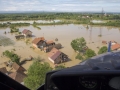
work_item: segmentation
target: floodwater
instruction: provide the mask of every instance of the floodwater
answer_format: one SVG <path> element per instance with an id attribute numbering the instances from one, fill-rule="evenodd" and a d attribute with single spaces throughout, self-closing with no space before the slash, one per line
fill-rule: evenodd
<path id="1" fill-rule="evenodd" d="M 88 30 L 87 27 L 86 29 L 87 25 L 78 25 L 70 24 L 68 25 L 59 25 L 53 26 L 55 25 L 47 26 L 38 26 L 42 29 L 41 30 L 37 30 L 39 29 L 32 27 L 34 26 L 20 27 L 19 30 L 22 31 L 24 29 L 28 29 L 32 31 L 34 36 L 30 39 L 30 43 L 35 37 L 42 37 L 44 36 L 46 40 L 55 40 L 55 38 L 58 38 L 58 41 L 55 43 L 61 43 L 63 47 L 60 51 L 61 51 L 68 55 L 71 60 L 71 61 L 68 62 L 64 64 L 67 66 L 72 66 L 77 64 L 81 61 L 75 59 L 75 56 L 76 54 L 73 49 L 72 49 L 70 44 L 72 40 L 77 38 L 84 37 L 87 43 L 88 47 L 94 50 L 95 50 L 96 54 L 98 52 L 98 48 L 96 47 L 100 47 L 103 46 L 101 42 L 104 40 L 108 41 L 113 40 L 118 41 L 116 42 L 120 43 L 120 30 L 119 28 L 109 27 L 90 26 L 89 26 Z M 30 56 L 28 55 L 32 55 L 34 57 L 40 56 L 41 57 L 46 61 L 50 63 L 52 66 L 52 63 L 48 60 L 47 55 L 47 54 L 37 49 L 34 50 L 30 48 L 31 44 L 26 45 L 25 40 L 16 40 L 14 36 L 16 35 L 14 34 L 9 34 L 11 33 L 4 34 L 5 31 L 8 32 L 10 31 L 10 28 L 5 28 L 7 29 L 0 29 L 0 35 L 5 36 L 12 39 L 15 43 L 14 46 L 0 46 L 0 53 L 2 56 L 2 52 L 6 50 L 11 50 L 15 48 L 16 50 L 15 52 L 23 58 L 21 59 L 23 59 Z M 4 60 L 3 59 L 7 60 L 6 58 L 0 57 L 0 60 Z M 27 66 L 23 66 L 27 68 L 29 67 Z M 101 35 L 101 37 L 98 36 Z"/>
<path id="2" fill-rule="evenodd" d="M 90 22 L 97 23 L 107 23 L 105 21 L 101 20 L 93 20 Z"/>

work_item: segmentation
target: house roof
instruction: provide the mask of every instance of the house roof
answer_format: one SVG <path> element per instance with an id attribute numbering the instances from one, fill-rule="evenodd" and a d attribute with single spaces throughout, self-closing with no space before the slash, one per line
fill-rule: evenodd
<path id="1" fill-rule="evenodd" d="M 111 43 L 118 43 L 116 41 L 112 40 Z"/>
<path id="2" fill-rule="evenodd" d="M 16 72 L 12 72 L 14 73 L 9 74 L 9 78 L 10 77 L 20 83 L 24 81 L 23 80 L 27 75 L 23 73 Z"/>
<path id="3" fill-rule="evenodd" d="M 120 48 L 120 44 L 115 44 L 110 47 L 112 48 L 110 49 L 115 50 Z"/>
<path id="4" fill-rule="evenodd" d="M 37 44 L 42 40 L 45 40 L 44 37 L 38 37 L 40 38 L 35 38 L 32 42 L 32 43 Z"/>
<path id="5" fill-rule="evenodd" d="M 54 48 L 48 53 L 48 57 L 49 57 L 53 60 L 55 60 L 61 53 L 58 49 Z"/>
<path id="6" fill-rule="evenodd" d="M 24 70 L 25 72 L 25 69 L 21 66 L 14 62 L 12 65 L 12 66 L 16 71 L 20 70 L 23 71 Z"/>
<path id="7" fill-rule="evenodd" d="M 56 43 L 54 47 L 58 49 L 59 49 L 63 46 L 59 43 L 57 45 Z"/>
<path id="8" fill-rule="evenodd" d="M 59 43 L 48 47 L 44 47 L 44 50 L 49 50 L 50 52 L 53 48 L 60 49 L 61 49 L 62 45 Z"/>
<path id="9" fill-rule="evenodd" d="M 55 42 L 51 40 L 50 40 L 45 42 L 48 44 L 51 44 Z"/>
<path id="10" fill-rule="evenodd" d="M 0 67 L 0 72 L 4 73 L 5 74 L 9 72 L 7 70 L 6 67 L 2 67 L 1 69 Z"/>
<path id="11" fill-rule="evenodd" d="M 28 32 L 32 32 L 29 30 L 25 29 L 21 32 L 24 34 L 26 34 Z"/>

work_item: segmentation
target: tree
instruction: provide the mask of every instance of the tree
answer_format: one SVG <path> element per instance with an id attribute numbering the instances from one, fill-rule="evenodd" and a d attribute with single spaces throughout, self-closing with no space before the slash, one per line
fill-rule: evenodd
<path id="1" fill-rule="evenodd" d="M 84 60 L 84 58 L 79 52 L 75 58 L 80 60 Z"/>
<path id="2" fill-rule="evenodd" d="M 55 67 L 55 71 L 56 70 L 67 68 L 63 65 L 59 65 Z"/>
<path id="3" fill-rule="evenodd" d="M 93 50 L 89 49 L 87 49 L 85 53 L 86 60 L 87 59 L 88 59 L 96 55 L 96 54 Z"/>
<path id="4" fill-rule="evenodd" d="M 20 62 L 20 57 L 12 51 L 11 52 L 7 50 L 4 52 L 3 51 L 3 55 L 4 55 L 11 59 L 12 62 L 16 62 L 18 65 Z"/>
<path id="5" fill-rule="evenodd" d="M 47 72 L 52 70 L 52 69 L 48 63 L 44 63 L 37 61 L 33 62 L 33 64 L 29 67 L 28 71 L 27 76 L 24 80 L 25 86 L 26 86 L 32 90 L 35 90 L 41 85 L 45 82 L 45 76 Z"/>
<path id="6" fill-rule="evenodd" d="M 107 46 L 104 46 L 100 48 L 98 52 L 98 54 L 106 53 L 107 51 Z"/>
<path id="7" fill-rule="evenodd" d="M 82 37 L 80 38 L 78 38 L 74 40 L 72 40 L 71 44 L 72 48 L 76 51 L 83 52 L 85 47 L 86 47 L 86 42 L 84 38 Z"/>

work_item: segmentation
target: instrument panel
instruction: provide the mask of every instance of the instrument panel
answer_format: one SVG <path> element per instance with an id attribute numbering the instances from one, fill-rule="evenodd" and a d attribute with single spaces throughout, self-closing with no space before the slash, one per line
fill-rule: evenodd
<path id="1" fill-rule="evenodd" d="M 79 80 L 80 84 L 85 88 L 88 89 L 92 89 L 97 87 L 98 83 L 98 81 L 96 79 L 92 78 L 80 77 Z"/>
<path id="2" fill-rule="evenodd" d="M 105 75 L 101 76 L 96 76 L 92 75 L 94 76 L 70 76 L 62 77 L 57 80 L 60 80 L 55 82 L 55 86 L 53 86 L 57 88 L 48 89 L 51 90 L 120 90 L 120 76 L 103 76 Z"/>

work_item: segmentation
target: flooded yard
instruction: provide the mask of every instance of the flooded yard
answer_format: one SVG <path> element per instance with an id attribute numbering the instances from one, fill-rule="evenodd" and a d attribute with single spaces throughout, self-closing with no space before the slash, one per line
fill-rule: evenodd
<path id="1" fill-rule="evenodd" d="M 87 26 L 90 28 L 86 28 L 87 25 L 78 25 L 68 24 L 70 25 L 66 25 L 48 26 L 38 26 L 42 29 L 41 30 L 37 30 L 39 29 L 33 27 L 33 26 L 24 27 L 20 27 L 19 29 L 22 33 L 23 29 L 27 29 L 32 31 L 33 37 L 29 40 L 31 41 L 36 37 L 45 37 L 46 40 L 55 40 L 55 38 L 58 38 L 58 41 L 55 43 L 61 43 L 63 47 L 60 51 L 61 51 L 68 55 L 71 60 L 71 61 L 68 62 L 64 64 L 67 66 L 72 66 L 77 64 L 81 61 L 75 59 L 76 54 L 73 49 L 72 49 L 70 44 L 72 40 L 77 38 L 84 37 L 87 43 L 88 47 L 94 50 L 95 50 L 96 54 L 98 51 L 98 47 L 104 46 L 101 44 L 102 40 L 108 41 L 113 40 L 118 41 L 116 42 L 120 43 L 120 39 L 119 41 L 120 35 L 120 30 L 119 28 L 109 27 L 90 26 Z M 0 36 L 3 36 L 9 38 L 16 43 L 13 44 L 15 45 L 9 46 L 0 46 L 0 55 L 2 55 L 2 52 L 6 50 L 10 50 L 15 49 L 15 53 L 16 53 L 21 56 L 21 60 L 31 55 L 34 57 L 40 56 L 41 57 L 46 61 L 49 62 L 53 67 L 53 64 L 48 60 L 47 55 L 47 54 L 37 49 L 34 50 L 29 47 L 33 46 L 30 44 L 26 44 L 26 40 L 25 39 L 21 40 L 16 40 L 15 38 L 15 34 L 8 33 L 10 30 L 10 28 L 5 28 L 7 29 L 0 29 Z M 8 60 L 8 59 L 4 57 L 0 57 L 1 62 L 3 62 L 3 60 Z M 27 68 L 28 68 L 28 65 L 22 65 Z M 8 34 L 4 34 L 5 30 L 7 33 Z M 0 39 L 1 41 L 1 37 Z"/>
<path id="2" fill-rule="evenodd" d="M 0 36 L 0 46 L 5 46 L 14 45 L 14 41 L 11 40 L 11 39 L 4 36 Z"/>

